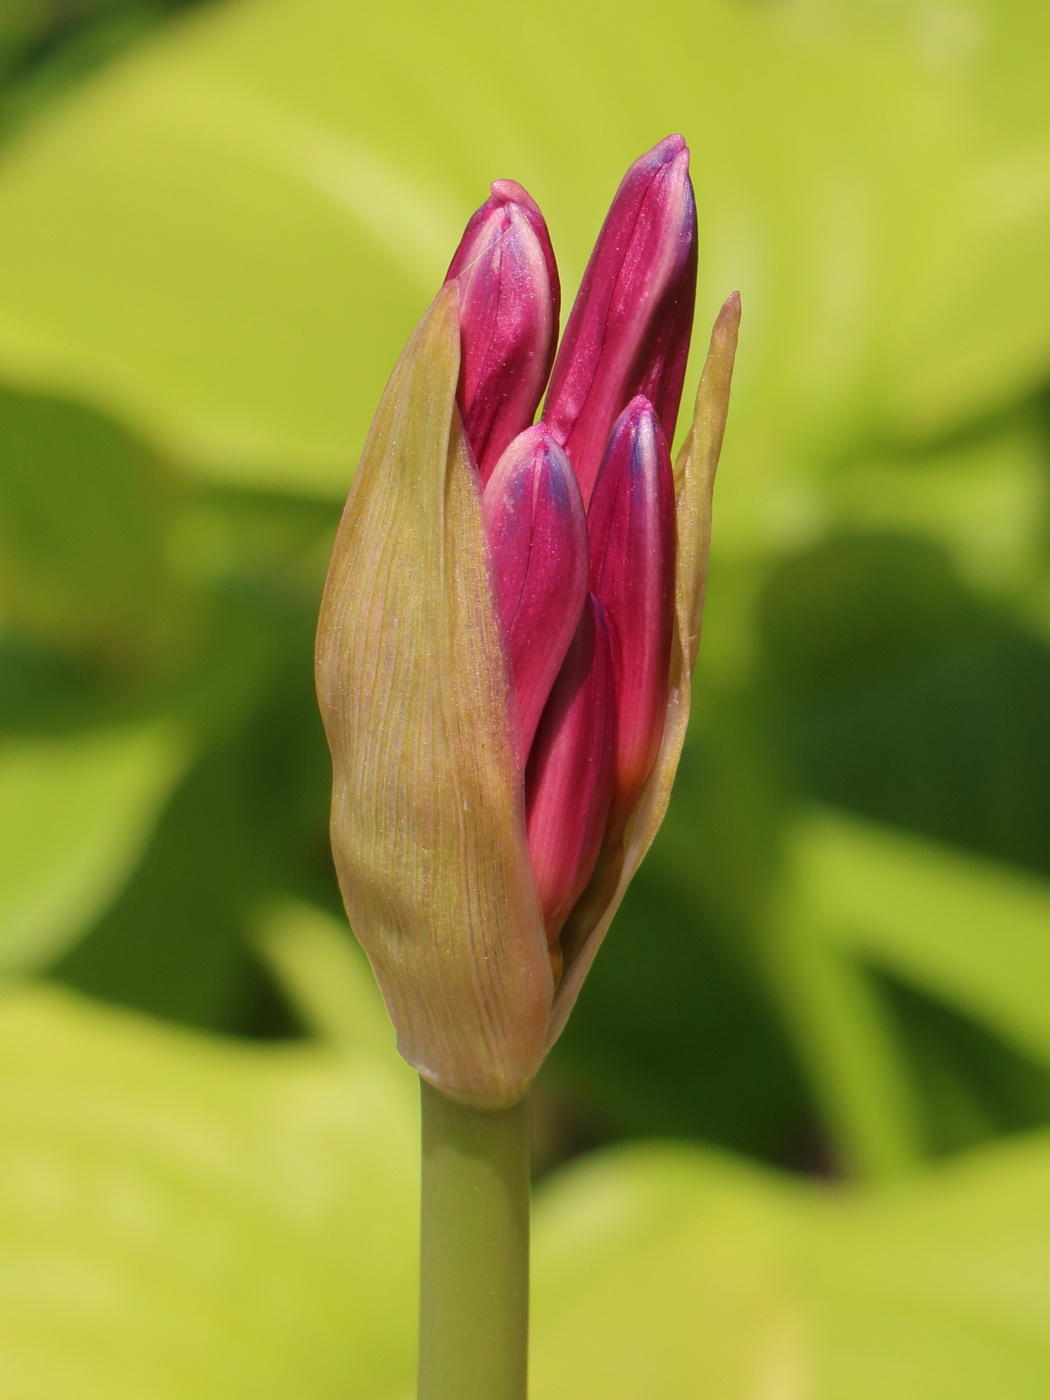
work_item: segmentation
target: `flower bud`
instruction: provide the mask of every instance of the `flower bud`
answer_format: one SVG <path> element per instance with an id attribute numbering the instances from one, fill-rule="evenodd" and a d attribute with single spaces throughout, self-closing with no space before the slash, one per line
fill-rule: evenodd
<path id="1" fill-rule="evenodd" d="M 720 308 L 697 393 L 691 427 L 674 466 L 676 509 L 675 607 L 666 708 L 657 757 L 620 840 L 605 842 L 589 885 L 571 912 L 559 938 L 565 966 L 556 989 L 549 1032 L 550 1044 L 560 1035 L 581 986 L 625 891 L 657 832 L 665 814 L 689 719 L 692 677 L 699 639 L 710 538 L 712 488 L 724 435 L 740 317 L 740 296 L 734 292 Z"/>
<path id="2" fill-rule="evenodd" d="M 689 152 L 682 137 L 673 134 L 636 161 L 622 181 L 588 263 L 554 366 L 543 416 L 572 461 L 587 503 L 614 421 L 634 396 L 643 393 L 655 407 L 668 442 L 673 439 L 690 340 L 697 264 L 695 203 L 688 173 Z"/>
<path id="3" fill-rule="evenodd" d="M 600 605 L 592 596 L 587 599 L 580 622 L 544 713 L 530 758 L 526 781 L 529 852 L 557 977 L 561 973 L 561 954 L 557 939 L 565 919 L 590 879 L 606 827 L 615 769 L 616 711 L 612 659 L 608 630 Z"/>
<path id="4" fill-rule="evenodd" d="M 524 189 L 512 180 L 500 180 L 491 185 L 492 195 L 471 219 L 445 277 L 459 282 L 462 355 L 458 400 L 468 440 L 483 481 L 487 480 L 509 441 L 531 424 L 554 359 L 560 304 L 559 277 L 547 229 L 540 210 Z"/>
<path id="5" fill-rule="evenodd" d="M 587 526 L 579 490 L 570 462 L 542 423 L 517 436 L 500 459 L 483 493 L 484 518 L 494 565 L 496 591 L 517 699 L 522 753 L 528 754 L 539 719 L 578 624 L 587 591 Z"/>
<path id="6" fill-rule="evenodd" d="M 332 846 L 347 913 L 380 983 L 404 1057 L 437 1089 L 463 1102 L 491 1109 L 510 1105 L 524 1092 L 558 1033 L 628 884 L 663 818 L 685 731 L 703 599 L 713 478 L 724 430 L 740 307 L 734 294 L 718 314 L 690 431 L 672 472 L 668 455 L 688 345 L 695 271 L 695 222 L 684 141 L 670 136 L 629 170 L 603 227 L 555 365 L 543 423 L 530 426 L 550 364 L 557 322 L 557 275 L 541 215 L 521 187 L 504 180 L 471 220 L 442 289 L 407 345 L 382 398 L 337 534 L 317 629 L 317 691 L 333 760 Z"/>
<path id="7" fill-rule="evenodd" d="M 617 701 L 616 768 L 612 818 L 613 840 L 620 835 L 656 759 L 666 711 L 674 614 L 675 538 L 674 478 L 668 448 L 655 411 L 647 398 L 637 395 L 616 421 L 595 484 L 587 519 L 590 547 L 590 589 L 601 603 L 609 624 Z"/>

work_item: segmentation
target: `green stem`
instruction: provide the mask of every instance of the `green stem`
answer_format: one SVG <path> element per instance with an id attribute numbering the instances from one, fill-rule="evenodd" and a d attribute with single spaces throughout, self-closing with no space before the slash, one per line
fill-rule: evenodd
<path id="1" fill-rule="evenodd" d="M 530 1173 L 529 1103 L 526 1098 L 508 1110 L 492 1112 L 463 1107 L 422 1081 L 422 1179 L 419 1400 L 526 1400 Z"/>

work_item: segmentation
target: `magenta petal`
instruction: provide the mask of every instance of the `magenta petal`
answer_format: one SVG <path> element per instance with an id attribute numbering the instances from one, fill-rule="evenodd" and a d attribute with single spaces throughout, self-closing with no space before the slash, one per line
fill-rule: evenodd
<path id="1" fill-rule="evenodd" d="M 503 453 L 483 492 L 483 513 L 492 556 L 499 610 L 504 626 L 517 697 L 523 755 L 527 754 L 544 706 L 578 624 L 587 589 L 587 527 L 579 488 L 568 458 L 541 423 L 520 434 Z"/>
<path id="2" fill-rule="evenodd" d="M 458 400 L 467 435 L 484 482 L 510 441 L 532 422 L 551 367 L 557 338 L 560 303 L 559 279 L 548 232 L 539 208 L 523 188 L 511 180 L 494 182 L 491 196 L 471 218 L 445 278 L 459 282 L 462 355 Z"/>
<path id="3" fill-rule="evenodd" d="M 633 396 L 642 393 L 653 403 L 668 441 L 673 438 L 690 339 L 696 279 L 696 213 L 688 171 L 689 151 L 681 135 L 670 136 L 635 162 L 621 182 L 588 264 L 554 366 L 543 417 L 568 452 L 588 502 L 612 424 Z"/>
<path id="4" fill-rule="evenodd" d="M 559 931 L 594 870 L 607 822 L 614 767 L 615 713 L 612 662 L 608 631 L 600 605 L 590 596 L 539 726 L 526 775 L 527 825 L 530 856 L 552 953 Z"/>
<path id="5" fill-rule="evenodd" d="M 674 610 L 675 560 L 675 498 L 673 473 L 667 443 L 654 407 L 641 395 L 632 400 L 615 424 L 595 485 L 588 513 L 591 589 L 604 608 L 611 638 L 617 703 L 616 777 L 611 819 L 612 837 L 618 838 L 652 768 L 658 750 L 666 715 Z"/>

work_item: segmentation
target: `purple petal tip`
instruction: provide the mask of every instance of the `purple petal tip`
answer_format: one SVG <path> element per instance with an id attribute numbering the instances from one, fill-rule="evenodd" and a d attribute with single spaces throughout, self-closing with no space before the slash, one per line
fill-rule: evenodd
<path id="1" fill-rule="evenodd" d="M 569 454 L 587 501 L 614 422 L 632 397 L 641 392 L 653 401 L 667 439 L 673 438 L 690 339 L 696 276 L 696 214 L 688 173 L 689 151 L 682 137 L 673 133 L 636 160 L 623 178 L 593 250 L 555 362 L 543 415 Z"/>

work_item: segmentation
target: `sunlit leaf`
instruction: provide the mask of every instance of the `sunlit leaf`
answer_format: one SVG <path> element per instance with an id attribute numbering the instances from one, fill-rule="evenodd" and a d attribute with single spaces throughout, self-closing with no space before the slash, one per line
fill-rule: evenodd
<path id="1" fill-rule="evenodd" d="M 1000 1035 L 1041 1060 L 1050 1060 L 1050 884 L 1019 870 L 829 810 L 806 815 L 796 823 L 792 838 L 802 880 L 828 938 L 949 1002 L 996 1030 Z"/>
<path id="2" fill-rule="evenodd" d="M 93 410 L 59 399 L 17 393 L 0 387 L 0 597 L 8 625 L 76 650 L 94 650 L 113 663 L 127 662 L 161 639 L 167 559 L 167 490 L 160 464 L 125 431 Z"/>
<path id="3" fill-rule="evenodd" d="M 109 902 L 133 867 L 185 760 L 185 744 L 172 729 L 153 724 L 56 736 L 5 736 L 0 743 L 0 966 L 20 971 L 45 964 L 78 937 Z"/>
<path id="4" fill-rule="evenodd" d="M 997 404 L 1034 382 L 1050 348 L 1050 281 L 1043 256 L 1049 216 L 1039 157 L 1050 123 L 1027 25 L 1033 6 L 942 5 L 949 21 L 916 23 L 902 5 L 872 31 L 862 4 L 754 6 L 674 0 L 656 25 L 635 1 L 594 15 L 544 0 L 523 25 L 516 11 L 465 0 L 437 9 L 409 0 L 363 11 L 329 0 L 277 0 L 221 7 L 156 39 L 150 50 L 112 68 L 7 150 L 0 176 L 0 358 L 17 376 L 73 386 L 114 406 L 220 477 L 336 494 L 343 489 L 383 382 L 410 327 L 438 283 L 461 225 L 495 175 L 521 178 L 547 209 L 570 287 L 616 182 L 631 158 L 669 130 L 682 129 L 693 143 L 700 215 L 703 323 L 734 284 L 744 293 L 745 331 L 731 440 L 740 456 L 722 503 L 724 537 L 746 547 L 791 531 L 806 507 L 801 479 L 813 462 L 852 444 L 872 427 L 923 434 Z"/>
<path id="5" fill-rule="evenodd" d="M 381 1400 L 411 1380 L 414 1319 L 415 1116 L 378 1062 L 307 1048 L 258 1049 L 170 1030 L 57 993 L 27 992 L 0 1002 L 0 1232 L 5 1240 L 0 1275 L 0 1386 L 9 1400 L 209 1400 L 249 1394 L 262 1400 Z"/>
<path id="6" fill-rule="evenodd" d="M 393 1030 L 371 968 L 348 929 L 310 906 L 293 904 L 269 910 L 263 920 L 260 938 L 261 947 L 307 1025 L 328 1042 L 362 1051 L 383 1061 L 410 1081 L 415 1094 L 415 1077 L 397 1054 Z"/>
<path id="7" fill-rule="evenodd" d="M 1043 1136 L 979 1154 L 891 1187 L 848 1190 L 806 1187 L 682 1149 L 643 1147 L 620 1151 L 576 1166 L 551 1187 L 538 1215 L 533 1381 L 537 1393 L 552 1400 L 594 1394 L 613 1400 L 651 1393 L 665 1400 L 755 1400 L 781 1396 L 808 1400 L 984 1400 L 995 1394 L 1038 1400 L 1050 1384 L 1050 1142 Z"/>
<path id="8" fill-rule="evenodd" d="M 851 529 L 906 533 L 943 544 L 963 578 L 974 588 L 1008 598 L 1023 598 L 1038 572 L 1043 549 L 1043 523 L 1048 502 L 1045 440 L 1036 422 L 1021 420 L 987 436 L 965 439 L 930 453 L 868 456 L 829 485 L 827 505 L 830 516 Z"/>
<path id="9" fill-rule="evenodd" d="M 0 1378 L 10 1399 L 217 1400 L 246 1392 L 266 1400 L 398 1400 L 411 1394 L 414 1316 L 415 1112 L 380 1049 L 299 1045 L 263 1048 L 172 1030 L 56 992 L 22 990 L 0 1001 L 0 1228 L 6 1241 L 0 1272 Z M 1050 1382 L 1050 1141 L 1034 1137 L 919 1173 L 891 1189 L 810 1186 L 697 1151 L 639 1145 L 581 1161 L 546 1184 L 537 1206 L 533 1386 L 544 1397 L 661 1395 L 661 1400 L 748 1400 L 783 1395 L 802 1400 L 986 1400 L 1000 1381 L 1011 1400 L 1038 1400 Z M 323 921 L 298 914 L 277 919 L 287 951 L 298 924 L 315 954 Z"/>

